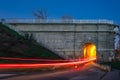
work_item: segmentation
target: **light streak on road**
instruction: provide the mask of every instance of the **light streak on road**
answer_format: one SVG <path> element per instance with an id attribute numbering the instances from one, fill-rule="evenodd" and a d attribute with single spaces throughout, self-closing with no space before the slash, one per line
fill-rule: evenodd
<path id="1" fill-rule="evenodd" d="M 20 68 L 34 68 L 47 67 L 58 66 L 62 66 L 60 67 L 65 66 L 69 66 L 78 65 L 92 61 L 96 60 L 96 58 L 91 58 L 93 59 L 87 59 L 75 61 L 73 62 L 74 61 L 68 62 L 67 62 L 61 63 L 63 62 L 59 63 L 50 63 L 42 64 L 38 63 L 34 64 L 0 64 L 0 68 L 4 69 L 9 68 L 9 69 Z"/>
<path id="2" fill-rule="evenodd" d="M 7 57 L 0 57 L 1 60 L 18 60 L 23 61 L 21 60 L 25 61 L 23 60 L 32 61 L 43 61 L 54 62 L 58 62 L 56 61 L 60 62 L 64 62 L 75 61 L 79 59 L 67 60 L 60 60 L 48 59 L 41 59 L 29 58 L 19 58 Z"/>
<path id="3" fill-rule="evenodd" d="M 96 60 L 96 46 L 94 44 L 90 43 L 86 43 L 83 47 L 83 54 L 85 56 L 81 59 L 66 60 L 56 60 L 42 59 L 37 59 L 23 58 L 16 58 L 4 57 L 0 57 L 1 60 L 6 60 L 19 61 L 23 61 L 21 62 L 28 61 L 36 61 L 36 63 L 27 63 L 29 62 L 25 63 L 19 63 L 21 64 L 11 63 L 12 64 L 8 63 L 10 64 L 5 63 L 7 64 L 3 63 L 5 64 L 0 64 L 0 69 L 5 69 L 10 68 L 8 69 L 21 68 L 37 68 L 52 67 L 57 67 L 55 66 L 64 67 L 75 66 L 76 69 L 78 66 L 76 66 L 82 64 Z"/>

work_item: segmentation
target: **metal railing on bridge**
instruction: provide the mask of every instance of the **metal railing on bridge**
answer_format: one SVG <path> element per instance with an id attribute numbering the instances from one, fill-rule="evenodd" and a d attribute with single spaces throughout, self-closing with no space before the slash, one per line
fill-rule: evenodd
<path id="1" fill-rule="evenodd" d="M 82 23 L 80 24 L 87 23 L 101 23 L 114 24 L 112 20 L 101 19 L 95 20 L 84 20 L 70 19 L 1 19 L 0 22 L 11 23 Z"/>

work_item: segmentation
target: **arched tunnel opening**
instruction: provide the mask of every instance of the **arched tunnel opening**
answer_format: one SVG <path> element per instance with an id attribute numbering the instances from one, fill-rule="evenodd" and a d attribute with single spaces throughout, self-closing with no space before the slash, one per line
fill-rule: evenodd
<path id="1" fill-rule="evenodd" d="M 84 59 L 89 59 L 96 58 L 96 45 L 92 43 L 85 43 L 82 48 L 83 56 Z"/>

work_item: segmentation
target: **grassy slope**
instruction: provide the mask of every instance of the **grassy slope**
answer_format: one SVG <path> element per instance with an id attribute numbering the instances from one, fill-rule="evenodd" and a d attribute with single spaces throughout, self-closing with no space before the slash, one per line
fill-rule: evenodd
<path id="1" fill-rule="evenodd" d="M 18 57 L 33 58 L 39 58 L 54 59 L 62 59 L 62 58 L 55 54 L 51 51 L 41 46 L 36 42 L 33 40 L 24 38 L 24 37 L 18 34 L 18 33 L 4 25 L 0 23 L 0 56 L 14 57 Z"/>
<path id="2" fill-rule="evenodd" d="M 101 64 L 104 64 L 109 65 L 113 68 L 120 70 L 120 61 L 115 61 L 117 62 L 105 62 Z"/>

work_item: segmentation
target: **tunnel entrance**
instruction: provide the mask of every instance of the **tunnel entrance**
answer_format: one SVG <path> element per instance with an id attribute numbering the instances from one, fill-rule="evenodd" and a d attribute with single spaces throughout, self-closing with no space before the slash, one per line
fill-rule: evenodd
<path id="1" fill-rule="evenodd" d="M 91 43 L 85 43 L 83 46 L 82 50 L 83 54 L 83 58 L 88 59 L 96 58 L 96 48 L 95 44 Z"/>

